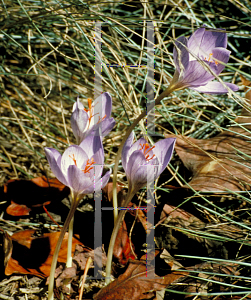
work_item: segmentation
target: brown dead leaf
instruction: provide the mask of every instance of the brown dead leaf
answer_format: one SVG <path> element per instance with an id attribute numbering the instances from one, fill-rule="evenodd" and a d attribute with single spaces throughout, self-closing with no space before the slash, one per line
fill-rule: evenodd
<path id="1" fill-rule="evenodd" d="M 77 244 L 75 250 L 75 254 L 73 258 L 73 260 L 78 266 L 81 270 L 85 270 L 86 263 L 88 258 L 91 257 L 92 259 L 91 267 L 92 266 L 94 266 L 94 260 L 100 269 L 101 268 L 105 266 L 106 266 L 107 258 L 105 254 L 102 250 L 101 247 L 99 247 L 94 250 L 92 250 L 86 247 L 79 244 Z"/>
<path id="2" fill-rule="evenodd" d="M 103 193 L 107 195 L 108 201 L 112 203 L 113 195 L 113 182 L 108 182 L 108 183 L 102 190 Z M 122 201 L 121 196 L 123 188 L 121 184 L 117 183 L 116 186 L 116 188 L 118 196 L 118 202 L 121 202 Z M 120 203 L 117 204 L 120 206 Z"/>
<path id="3" fill-rule="evenodd" d="M 193 178 L 188 184 L 198 191 L 212 191 L 219 192 L 231 190 L 232 191 L 242 191 L 250 189 L 251 181 L 251 164 L 248 158 L 251 154 L 250 140 L 251 136 L 251 115 L 250 108 L 247 109 L 243 108 L 242 113 L 235 121 L 239 124 L 245 124 L 241 126 L 235 125 L 222 132 L 215 137 L 204 140 L 200 140 L 188 137 L 176 136 L 176 142 L 175 149 L 187 169 L 191 171 Z M 242 81 L 247 87 L 251 83 L 243 78 Z M 246 97 L 251 104 L 251 93 L 247 93 Z M 165 135 L 165 137 L 173 137 L 173 135 Z"/>
<path id="4" fill-rule="evenodd" d="M 136 258 L 131 248 L 126 225 L 125 221 L 123 221 L 122 225 L 119 230 L 115 241 L 113 254 L 118 260 L 121 264 L 125 265 L 128 261 L 131 257 L 131 259 L 135 259 Z M 132 245 L 133 250 L 134 250 L 134 246 Z"/>
<path id="5" fill-rule="evenodd" d="M 69 188 L 62 184 L 55 178 L 49 179 L 44 176 L 41 177 L 35 178 L 28 180 L 19 180 L 17 179 L 13 180 L 9 180 L 4 186 L 4 196 L 6 200 L 11 202 L 6 211 L 9 215 L 16 216 L 23 216 L 28 215 L 32 208 L 47 205 L 51 203 L 47 199 L 61 200 L 68 196 L 69 192 Z"/>
<path id="6" fill-rule="evenodd" d="M 22 216 L 29 215 L 29 212 L 32 210 L 25 205 L 21 204 L 16 204 L 15 202 L 11 201 L 11 205 L 8 206 L 6 210 L 7 214 L 14 216 Z"/>
<path id="7" fill-rule="evenodd" d="M 188 274 L 185 272 L 173 272 L 163 277 L 159 277 L 154 274 L 154 267 L 148 269 L 146 274 L 146 263 L 138 261 L 136 262 L 130 263 L 125 273 L 121 275 L 115 280 L 96 294 L 93 299 L 96 300 L 116 300 L 114 299 L 126 300 L 131 299 L 129 300 L 150 299 L 155 295 L 155 291 L 161 290 L 180 278 L 185 276 Z"/>
<path id="8" fill-rule="evenodd" d="M 36 232 L 35 230 L 24 230 L 13 234 L 10 238 L 12 239 L 13 247 L 12 254 L 7 263 L 5 270 L 5 275 L 10 275 L 14 273 L 30 274 L 42 277 L 47 277 L 50 273 L 50 268 L 54 252 L 60 233 L 61 232 L 50 233 L 46 233 L 38 237 L 34 236 Z M 67 258 L 67 247 L 68 233 L 66 233 L 61 246 L 59 254 L 58 261 L 59 262 L 65 263 Z M 74 252 L 76 244 L 82 244 L 77 239 L 73 238 L 72 255 Z"/>

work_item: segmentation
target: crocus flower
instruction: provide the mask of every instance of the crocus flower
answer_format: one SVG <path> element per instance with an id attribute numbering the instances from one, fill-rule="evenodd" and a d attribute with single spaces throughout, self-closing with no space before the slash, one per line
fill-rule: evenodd
<path id="1" fill-rule="evenodd" d="M 172 156 L 173 151 L 176 138 L 169 138 L 158 141 L 155 145 L 151 147 L 144 138 L 141 138 L 133 144 L 133 133 L 131 133 L 125 144 L 123 148 L 122 155 L 122 164 L 126 174 L 129 184 L 129 192 L 135 193 L 149 182 L 149 183 L 153 181 L 163 172 L 170 160 Z M 149 164 L 156 166 L 154 172 L 148 172 L 147 167 L 148 163 Z"/>
<path id="2" fill-rule="evenodd" d="M 223 94 L 229 92 L 223 85 L 223 84 L 217 81 L 212 81 L 215 77 L 213 73 L 217 75 L 221 73 L 229 59 L 230 51 L 226 49 L 227 45 L 227 35 L 221 28 L 220 31 L 211 30 L 207 30 L 203 27 L 195 31 L 188 39 L 183 36 L 177 39 L 173 52 L 173 56 L 176 69 L 170 86 L 177 90 L 185 88 L 190 88 L 197 91 L 212 94 Z M 238 86 L 234 84 L 224 82 L 224 84 L 234 91 L 238 91 Z"/>
<path id="3" fill-rule="evenodd" d="M 107 91 L 94 100 L 93 104 L 89 98 L 88 100 L 88 109 L 86 109 L 82 103 L 77 98 L 77 102 L 73 106 L 73 112 L 71 118 L 71 124 L 74 135 L 77 140 L 77 144 L 80 144 L 88 135 L 92 134 L 92 135 L 96 133 L 98 128 L 101 128 L 100 135 L 105 136 L 111 131 L 115 124 L 115 120 L 112 118 L 110 118 L 112 107 L 112 100 L 110 95 Z"/>
<path id="4" fill-rule="evenodd" d="M 81 199 L 85 195 L 101 189 L 106 185 L 109 179 L 111 171 L 108 171 L 101 179 L 104 161 L 104 153 L 101 138 L 98 134 L 93 136 L 88 136 L 79 146 L 75 145 L 68 147 L 62 155 L 56 150 L 52 148 L 45 148 L 46 156 L 52 171 L 59 181 L 71 189 L 74 199 Z"/>

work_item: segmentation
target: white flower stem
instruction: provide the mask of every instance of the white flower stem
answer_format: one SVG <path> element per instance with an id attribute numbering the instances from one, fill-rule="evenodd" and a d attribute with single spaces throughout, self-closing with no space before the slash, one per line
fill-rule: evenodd
<path id="1" fill-rule="evenodd" d="M 67 252 L 67 256 L 66 267 L 68 268 L 72 267 L 72 248 L 73 232 L 74 216 L 73 216 L 70 222 L 68 232 L 68 237 Z M 66 283 L 71 280 L 68 279 L 66 280 L 65 281 L 66 286 L 69 290 L 68 294 L 69 293 L 70 295 L 71 287 L 71 283 Z"/>
<path id="2" fill-rule="evenodd" d="M 66 266 L 67 268 L 72 267 L 72 248 L 73 232 L 74 216 L 73 216 L 71 220 L 69 225 L 68 236 L 68 240 L 67 255 L 67 259 Z"/>
<path id="3" fill-rule="evenodd" d="M 64 236 L 73 217 L 75 211 L 78 205 L 79 200 L 72 198 L 71 206 L 70 210 L 63 227 L 62 229 L 54 252 L 52 261 L 51 266 L 49 281 L 48 294 L 48 300 L 53 300 L 54 298 L 54 281 L 55 273 L 57 262 L 58 256 L 62 243 Z"/>

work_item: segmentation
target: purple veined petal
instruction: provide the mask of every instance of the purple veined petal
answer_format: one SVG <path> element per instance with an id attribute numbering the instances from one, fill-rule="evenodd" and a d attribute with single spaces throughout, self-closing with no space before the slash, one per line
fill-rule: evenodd
<path id="1" fill-rule="evenodd" d="M 102 178 L 100 177 L 94 177 L 97 178 L 94 182 L 94 192 L 98 192 L 106 186 L 109 180 L 111 172 L 111 170 L 110 170 L 105 173 L 105 174 Z M 91 186 L 87 188 L 87 192 L 88 191 L 91 193 L 93 193 L 93 191 L 91 191 L 93 188 L 93 186 Z"/>
<path id="2" fill-rule="evenodd" d="M 148 174 L 147 171 L 147 164 L 148 164 L 144 155 L 141 150 L 138 150 L 133 152 L 128 161 L 126 173 L 129 183 L 132 187 L 133 190 L 136 186 L 139 189 L 147 184 L 147 180 L 153 181 L 154 179 L 154 174 Z M 156 158 L 154 161 L 157 162 Z"/>
<path id="3" fill-rule="evenodd" d="M 228 91 L 220 82 L 214 81 L 212 82 L 210 82 L 203 86 L 196 87 L 192 87 L 190 88 L 196 91 L 211 94 L 224 94 L 228 92 Z M 228 83 L 224 82 L 224 84 L 234 91 L 236 91 L 240 88 L 236 85 L 231 83 Z"/>
<path id="4" fill-rule="evenodd" d="M 131 132 L 131 133 L 125 143 L 122 150 L 122 154 L 121 157 L 122 161 L 122 165 L 125 171 L 126 171 L 127 166 L 127 162 L 129 157 L 128 153 L 133 143 L 134 136 L 134 132 Z"/>
<path id="5" fill-rule="evenodd" d="M 103 105 L 105 105 L 105 111 L 104 116 L 102 112 L 102 117 L 106 116 L 106 118 L 110 118 L 112 110 L 112 99 L 110 94 L 108 93 L 110 92 L 106 92 L 102 94 L 102 97 Z"/>
<path id="6" fill-rule="evenodd" d="M 109 170 L 108 170 L 101 179 L 102 181 L 101 189 L 102 187 L 102 189 L 107 185 L 110 178 L 111 172 L 113 171 Z"/>
<path id="7" fill-rule="evenodd" d="M 196 56 L 198 56 L 199 52 L 201 48 L 201 45 L 203 37 L 205 33 L 205 29 L 206 28 L 202 27 L 198 29 L 188 38 L 187 48 L 188 47 L 190 51 L 190 52 L 194 54 Z"/>
<path id="8" fill-rule="evenodd" d="M 62 156 L 61 163 L 61 169 L 64 175 L 67 175 L 69 166 L 74 165 L 78 168 L 80 169 L 86 162 L 88 159 L 88 157 L 84 150 L 80 147 L 75 145 L 72 145 L 66 149 Z"/>
<path id="9" fill-rule="evenodd" d="M 175 45 L 173 51 L 173 56 L 174 62 L 178 72 L 180 73 L 181 69 L 183 68 L 185 69 L 188 67 L 189 63 L 189 53 L 187 49 L 187 42 L 188 44 L 186 37 L 182 36 L 183 37 L 180 37 L 176 40 Z M 178 53 L 178 51 L 179 49 L 180 51 L 180 53 Z M 183 67 L 181 68 L 181 63 Z M 178 47 L 178 50 L 177 49 Z"/>
<path id="10" fill-rule="evenodd" d="M 44 150 L 48 161 L 51 169 L 54 174 L 58 180 L 62 183 L 67 186 L 69 185 L 67 180 L 62 171 L 60 166 L 61 154 L 56 150 L 52 148 L 45 148 Z"/>
<path id="11" fill-rule="evenodd" d="M 224 30 L 222 29 L 217 29 L 222 31 L 221 32 L 209 29 L 210 30 L 206 30 L 203 36 L 201 44 L 201 51 L 207 53 L 208 50 L 218 47 L 226 48 L 227 46 L 227 36 L 226 32 L 222 32 Z"/>
<path id="12" fill-rule="evenodd" d="M 143 138 L 141 138 L 135 142 L 131 147 L 129 150 L 128 155 L 129 157 L 134 151 L 141 150 L 143 145 L 147 143 L 147 141 Z"/>
<path id="13" fill-rule="evenodd" d="M 82 171 L 86 173 L 86 175 L 90 178 L 97 178 L 101 177 L 103 169 L 104 158 L 103 157 L 99 158 L 99 153 L 97 152 L 93 157 L 89 159 L 87 164 L 83 165 L 81 169 L 82 169 Z M 101 152 L 100 150 L 99 152 Z M 101 160 L 103 161 L 100 161 Z"/>
<path id="14" fill-rule="evenodd" d="M 85 194 L 89 194 L 95 192 L 99 192 L 108 182 L 111 174 L 111 170 L 110 170 L 106 172 L 106 173 L 102 178 L 98 177 L 97 176 L 97 181 L 94 182 L 94 180 L 85 190 Z"/>
<path id="15" fill-rule="evenodd" d="M 206 70 L 206 65 L 203 66 L 203 62 L 195 61 L 190 61 L 189 66 L 185 71 L 185 72 L 182 79 L 179 84 L 180 85 L 185 87 L 205 85 L 207 82 L 213 80 L 215 77 L 210 72 Z M 204 63 L 208 65 L 208 62 L 204 62 Z"/>
<path id="16" fill-rule="evenodd" d="M 155 144 L 155 148 L 153 148 L 153 151 L 156 156 L 158 159 L 160 166 L 157 176 L 159 176 L 164 170 L 168 164 L 172 157 L 173 152 L 176 139 L 174 138 L 168 138 L 159 141 L 156 143 Z"/>
<path id="17" fill-rule="evenodd" d="M 72 188 L 76 195 L 77 194 L 87 194 L 87 188 L 93 184 L 93 180 L 92 180 L 82 171 L 74 165 L 71 165 L 68 167 L 68 171 L 67 175 L 70 187 Z"/>
<path id="18" fill-rule="evenodd" d="M 73 112 L 71 116 L 71 125 L 73 132 L 74 135 L 77 141 L 77 145 L 78 144 L 83 140 L 85 133 L 86 128 L 88 124 L 88 115 L 83 109 L 79 109 L 78 106 Z"/>
<path id="19" fill-rule="evenodd" d="M 212 51 L 212 55 L 210 59 L 212 61 L 210 64 L 210 66 L 214 72 L 218 75 L 222 72 L 225 67 L 226 66 L 220 63 L 221 62 L 225 63 L 226 65 L 229 60 L 229 58 L 231 51 L 228 50 L 224 48 L 214 48 Z"/>
<path id="20" fill-rule="evenodd" d="M 102 137 L 103 137 L 107 135 L 108 135 L 115 125 L 115 121 L 114 118 L 106 118 L 105 120 L 100 123 L 101 133 L 102 131 Z"/>
<path id="21" fill-rule="evenodd" d="M 74 103 L 72 112 L 73 112 L 77 109 L 84 110 L 84 105 L 80 102 L 79 97 L 78 95 L 77 99 L 78 100 Z"/>
<path id="22" fill-rule="evenodd" d="M 112 100 L 110 94 L 107 92 L 104 93 L 99 96 L 99 97 L 94 100 L 93 104 L 94 116 L 91 121 L 92 121 L 91 124 L 98 123 L 98 121 L 104 120 L 102 119 L 105 118 L 109 118 L 111 114 L 112 106 Z"/>
<path id="23" fill-rule="evenodd" d="M 104 153 L 103 148 L 101 148 L 90 158 L 94 158 L 93 159 L 95 163 L 95 164 L 100 165 L 102 165 L 103 167 L 104 161 Z"/>
<path id="24" fill-rule="evenodd" d="M 103 150 L 102 140 L 101 139 L 100 135 L 96 133 L 88 135 L 80 144 L 79 147 L 81 147 L 85 152 L 89 158 L 91 157 L 97 152 L 101 149 Z M 104 156 L 104 151 L 103 154 Z"/>

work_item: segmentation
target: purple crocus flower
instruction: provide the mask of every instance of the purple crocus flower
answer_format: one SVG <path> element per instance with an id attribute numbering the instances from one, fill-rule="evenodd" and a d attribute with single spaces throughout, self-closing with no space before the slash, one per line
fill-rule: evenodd
<path id="1" fill-rule="evenodd" d="M 107 135 L 112 129 L 115 124 L 115 120 L 112 118 L 110 118 L 112 107 L 112 100 L 110 95 L 107 91 L 94 100 L 93 104 L 89 98 L 88 100 L 88 109 L 85 109 L 84 105 L 77 98 L 77 102 L 73 106 L 73 112 L 71 118 L 71 124 L 74 135 L 77 140 L 77 144 L 80 144 L 88 135 L 92 134 L 92 135 L 96 133 L 98 128 L 102 128 L 100 134 L 103 136 Z"/>
<path id="2" fill-rule="evenodd" d="M 79 146 L 75 145 L 68 147 L 62 155 L 56 150 L 52 148 L 45 148 L 46 156 L 52 171 L 59 181 L 70 188 L 73 195 L 73 199 L 81 199 L 86 194 L 92 193 L 99 190 L 105 186 L 108 182 L 111 172 L 109 170 L 101 179 L 104 161 L 104 153 L 101 138 L 98 134 L 97 136 L 88 136 Z M 94 170 L 94 164 L 95 166 L 95 173 Z"/>
<path id="3" fill-rule="evenodd" d="M 190 88 L 197 91 L 212 94 L 223 94 L 229 92 L 223 85 L 223 84 L 217 81 L 212 81 L 215 77 L 213 73 L 217 75 L 221 73 L 229 59 L 230 51 L 226 49 L 227 45 L 227 34 L 221 29 L 217 29 L 221 31 L 207 30 L 203 27 L 195 31 L 188 39 L 183 36 L 177 39 L 173 52 L 173 56 L 176 69 L 170 86 L 177 90 L 185 88 Z M 238 86 L 234 84 L 224 82 L 224 84 L 234 91 L 238 91 Z M 225 64 L 221 64 L 222 61 Z"/>
<path id="4" fill-rule="evenodd" d="M 133 193 L 137 192 L 140 188 L 144 187 L 147 183 L 147 181 L 150 182 L 154 181 L 164 170 L 169 162 L 172 156 L 173 151 L 176 138 L 169 138 L 158 141 L 155 145 L 151 147 L 144 138 L 141 138 L 133 144 L 133 133 L 131 133 L 125 144 L 123 148 L 122 155 L 122 164 L 126 174 L 129 184 L 129 191 Z M 147 170 L 147 164 L 155 165 L 156 167 L 155 172 L 149 173 Z"/>

